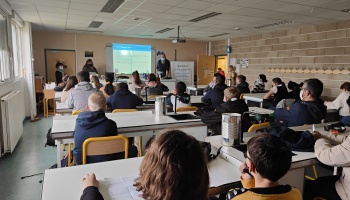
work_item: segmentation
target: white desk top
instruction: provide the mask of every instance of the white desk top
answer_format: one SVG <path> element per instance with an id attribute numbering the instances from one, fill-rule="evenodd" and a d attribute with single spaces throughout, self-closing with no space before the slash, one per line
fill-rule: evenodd
<path id="1" fill-rule="evenodd" d="M 252 112 L 262 114 L 272 114 L 275 112 L 272 110 L 267 109 L 256 107 L 249 107 L 249 111 Z"/>
<path id="2" fill-rule="evenodd" d="M 201 100 L 201 98 L 204 96 L 191 96 L 191 100 L 190 100 L 192 104 L 198 104 L 203 103 Z M 149 98 L 146 100 L 151 101 L 155 101 L 155 98 Z M 143 96 L 143 100 L 145 100 L 145 99 Z M 164 96 L 166 96 L 165 94 Z"/>
<path id="3" fill-rule="evenodd" d="M 190 85 L 186 87 L 188 88 L 186 89 L 191 90 L 204 90 L 204 88 L 208 85 L 197 85 L 197 87 L 194 86 L 196 85 Z"/>
<path id="4" fill-rule="evenodd" d="M 158 117 L 153 114 L 152 115 L 152 111 L 137 111 L 139 112 L 119 113 L 106 113 L 106 116 L 110 119 L 116 122 L 118 127 L 118 132 L 122 134 L 124 133 L 131 132 L 144 131 L 148 130 L 147 127 L 159 126 L 159 129 L 163 129 L 179 127 L 185 126 L 186 124 L 199 125 L 205 125 L 200 119 L 184 120 L 178 121 L 168 116 L 160 116 Z M 52 130 L 53 136 L 59 133 L 70 133 L 67 138 L 71 138 L 75 127 L 77 115 L 67 115 L 65 116 L 54 116 L 53 121 Z M 193 114 L 193 112 L 181 112 L 180 114 Z M 168 114 L 171 115 L 171 113 Z"/>
<path id="5" fill-rule="evenodd" d="M 108 193 L 104 178 L 122 177 L 133 176 L 137 176 L 139 171 L 139 167 L 143 158 L 141 156 L 140 158 L 136 158 L 91 164 L 64 168 L 45 170 L 42 192 L 42 200 L 46 200 L 79 199 L 82 193 L 82 179 L 87 174 L 95 173 L 96 177 L 100 182 L 100 191 L 104 197 L 105 200 L 112 200 Z M 238 168 L 224 160 L 220 158 L 218 158 L 208 163 L 210 179 L 210 187 L 215 187 L 230 183 L 236 182 L 240 180 L 240 173 Z"/>
<path id="6" fill-rule="evenodd" d="M 260 102 L 262 102 L 266 93 L 244 93 L 243 98 L 246 100 Z"/>
<path id="7" fill-rule="evenodd" d="M 57 92 L 56 90 L 55 95 L 55 100 L 61 100 L 61 98 L 62 92 Z"/>

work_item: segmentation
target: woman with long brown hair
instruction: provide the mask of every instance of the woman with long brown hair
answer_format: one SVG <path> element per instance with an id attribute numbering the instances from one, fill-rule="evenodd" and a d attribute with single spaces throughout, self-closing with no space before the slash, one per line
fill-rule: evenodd
<path id="1" fill-rule="evenodd" d="M 145 86 L 145 84 L 140 78 L 139 72 L 136 70 L 132 73 L 132 77 L 128 80 L 129 88 L 130 91 L 133 92 L 135 91 L 135 88 L 139 88 L 143 89 Z"/>
<path id="2" fill-rule="evenodd" d="M 163 134 L 153 142 L 142 161 L 139 172 L 139 178 L 137 178 L 134 185 L 141 194 L 141 197 L 146 200 L 208 200 L 209 177 L 206 159 L 199 143 L 194 137 L 190 136 L 183 132 L 178 130 L 172 130 Z M 96 191 L 98 184 L 94 175 L 86 177 L 87 184 L 83 182 L 84 191 L 81 199 L 87 198 L 96 199 L 94 200 L 101 199 L 101 195 Z"/>
<path id="3" fill-rule="evenodd" d="M 68 98 L 69 94 L 74 90 L 76 84 L 77 86 L 78 82 L 78 81 L 76 76 L 69 76 L 67 80 L 66 86 L 65 87 L 63 91 L 62 90 L 61 98 L 61 102 L 64 103 L 65 103 Z"/>

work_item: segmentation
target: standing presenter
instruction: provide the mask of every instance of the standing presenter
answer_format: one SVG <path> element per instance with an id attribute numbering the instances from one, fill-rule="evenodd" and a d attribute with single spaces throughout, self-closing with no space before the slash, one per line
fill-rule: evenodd
<path id="1" fill-rule="evenodd" d="M 165 54 L 161 54 L 161 57 L 159 61 L 158 60 L 157 68 L 157 72 L 160 78 L 167 77 L 169 77 L 170 63 L 171 62 L 167 59 Z"/>

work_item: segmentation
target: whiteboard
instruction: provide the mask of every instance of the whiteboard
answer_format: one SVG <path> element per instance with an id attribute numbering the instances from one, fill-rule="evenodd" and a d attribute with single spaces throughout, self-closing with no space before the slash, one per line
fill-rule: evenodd
<path id="1" fill-rule="evenodd" d="M 176 81 L 181 81 L 185 83 L 187 85 L 194 85 L 194 61 L 171 61 L 171 70 L 172 78 L 178 80 Z"/>

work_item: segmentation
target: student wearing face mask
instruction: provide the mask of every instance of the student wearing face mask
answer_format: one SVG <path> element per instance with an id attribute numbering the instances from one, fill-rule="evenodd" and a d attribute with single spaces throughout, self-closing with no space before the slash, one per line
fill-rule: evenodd
<path id="1" fill-rule="evenodd" d="M 165 54 L 162 54 L 160 60 L 158 62 L 157 66 L 157 70 L 159 77 L 169 77 L 170 63 L 171 62 L 167 59 Z"/>
<path id="2" fill-rule="evenodd" d="M 261 93 L 265 92 L 265 83 L 268 82 L 266 78 L 266 75 L 262 74 L 260 74 L 257 79 L 254 83 L 254 87 L 253 88 L 252 93 Z"/>
<path id="3" fill-rule="evenodd" d="M 94 65 L 92 60 L 90 59 L 89 58 L 86 62 L 86 63 L 83 68 L 82 71 L 91 72 L 96 72 L 94 73 L 98 74 L 96 67 Z"/>
<path id="4" fill-rule="evenodd" d="M 316 124 L 320 123 L 322 119 L 325 119 L 327 111 L 327 107 L 323 105 L 324 103 L 320 98 L 323 91 L 323 84 L 320 80 L 316 79 L 307 79 L 304 83 L 301 89 L 300 94 L 301 101 L 297 101 L 289 107 L 276 109 L 274 112 L 274 116 L 277 124 L 287 127 L 300 126 L 307 124 Z"/>
<path id="5" fill-rule="evenodd" d="M 65 74 L 63 70 L 63 64 L 61 62 L 57 62 L 56 65 L 56 73 L 55 71 L 56 85 L 57 85 L 63 82 L 63 77 Z"/>
<path id="6" fill-rule="evenodd" d="M 272 87 L 268 93 L 264 96 L 264 99 L 270 99 L 270 98 L 273 94 L 273 99 L 275 103 L 276 104 L 282 100 L 288 97 L 288 91 L 285 85 L 280 78 L 274 78 L 272 81 Z"/>

